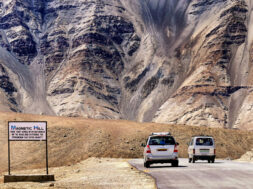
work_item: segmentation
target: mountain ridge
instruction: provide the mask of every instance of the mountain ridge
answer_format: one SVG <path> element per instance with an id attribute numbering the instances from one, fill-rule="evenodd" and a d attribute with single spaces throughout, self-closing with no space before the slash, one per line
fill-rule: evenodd
<path id="1" fill-rule="evenodd" d="M 214 0 L 210 1 L 202 0 L 181 0 L 177 1 L 169 0 L 146 1 L 114 0 L 96 0 L 74 1 L 46 0 L 42 1 L 28 0 L 9 0 L 0 2 L 0 78 L 1 82 L 0 89 L 0 110 L 30 113 L 69 116 L 77 116 L 101 119 L 125 119 L 143 122 L 152 122 L 246 129 L 252 129 L 252 122 L 250 118 L 253 111 L 252 91 L 252 81 L 253 75 L 251 63 L 252 59 L 252 3 L 248 0 Z"/>

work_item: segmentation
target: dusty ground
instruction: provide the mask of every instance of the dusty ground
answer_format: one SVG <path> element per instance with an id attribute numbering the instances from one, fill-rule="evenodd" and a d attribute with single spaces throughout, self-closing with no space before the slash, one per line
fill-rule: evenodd
<path id="1" fill-rule="evenodd" d="M 247 152 L 244 154 L 238 159 L 236 160 L 239 161 L 243 161 L 252 162 L 253 164 L 253 148 L 252 150 Z"/>
<path id="2" fill-rule="evenodd" d="M 99 189 L 112 188 L 118 189 L 122 188 L 145 189 L 155 189 L 155 182 L 153 178 L 143 173 L 138 171 L 134 168 L 130 166 L 127 160 L 121 159 L 97 158 L 90 158 L 86 160 L 71 166 L 67 166 L 54 168 L 50 169 L 50 174 L 55 174 L 56 182 L 34 183 L 30 182 L 22 183 L 8 183 L 4 184 L 0 182 L 0 188 L 3 189 L 7 188 L 18 189 L 50 188 L 59 188 L 63 189 L 74 188 Z M 45 173 L 45 170 L 38 169 L 34 170 L 18 171 L 17 174 L 41 174 Z M 0 179 L 3 179 L 1 175 Z"/>
<path id="3" fill-rule="evenodd" d="M 75 164 L 90 157 L 130 158 L 142 158 L 143 149 L 140 145 L 146 141 L 147 137 L 151 132 L 164 131 L 170 131 L 178 142 L 180 143 L 179 154 L 180 157 L 187 157 L 187 143 L 192 135 L 206 134 L 207 135 L 213 135 L 215 139 L 217 148 L 217 158 L 230 158 L 235 159 L 240 157 L 245 153 L 253 148 L 253 133 L 248 131 L 221 129 L 213 129 L 205 127 L 196 127 L 181 125 L 171 125 L 151 123 L 140 123 L 127 121 L 111 120 L 97 120 L 78 118 L 54 117 L 23 114 L 9 113 L 2 112 L 0 115 L 0 145 L 1 149 L 0 162 L 0 173 L 8 170 L 7 155 L 7 127 L 8 121 L 48 121 L 49 167 L 55 167 Z M 40 168 L 45 167 L 45 142 L 11 142 L 11 170 L 15 172 L 16 170 Z"/>

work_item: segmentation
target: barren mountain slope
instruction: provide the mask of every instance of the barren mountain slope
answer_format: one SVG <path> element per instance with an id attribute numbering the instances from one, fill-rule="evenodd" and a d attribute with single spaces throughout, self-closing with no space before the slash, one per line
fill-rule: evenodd
<path id="1" fill-rule="evenodd" d="M 80 116 L 88 118 L 117 119 L 126 119 L 144 122 L 149 121 L 178 124 L 247 129 L 253 129 L 253 112 L 252 81 L 253 77 L 252 64 L 253 60 L 252 45 L 253 35 L 252 2 L 248 0 L 133 0 L 0 0 L 0 109 L 30 113 L 71 116 Z"/>

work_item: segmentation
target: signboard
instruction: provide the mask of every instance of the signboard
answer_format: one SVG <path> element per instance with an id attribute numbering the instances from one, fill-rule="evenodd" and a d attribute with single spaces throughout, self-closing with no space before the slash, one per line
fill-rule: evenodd
<path id="1" fill-rule="evenodd" d="M 48 176 L 48 154 L 47 135 L 47 122 L 45 121 L 26 122 L 24 121 L 12 121 L 8 122 L 8 171 L 10 176 L 11 174 L 10 170 L 11 168 L 10 163 L 11 165 L 10 150 L 10 142 L 13 141 L 45 141 L 46 145 L 46 172 Z"/>
<path id="2" fill-rule="evenodd" d="M 46 141 L 47 137 L 47 126 L 46 122 L 9 122 L 8 125 L 8 132 L 9 140 L 12 141 Z"/>

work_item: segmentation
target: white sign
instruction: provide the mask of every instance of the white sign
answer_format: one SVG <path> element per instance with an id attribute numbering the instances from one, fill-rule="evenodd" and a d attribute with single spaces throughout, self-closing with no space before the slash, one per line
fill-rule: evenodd
<path id="1" fill-rule="evenodd" d="M 8 126 L 9 138 L 10 141 L 45 141 L 47 138 L 47 123 L 45 122 L 9 122 Z"/>

